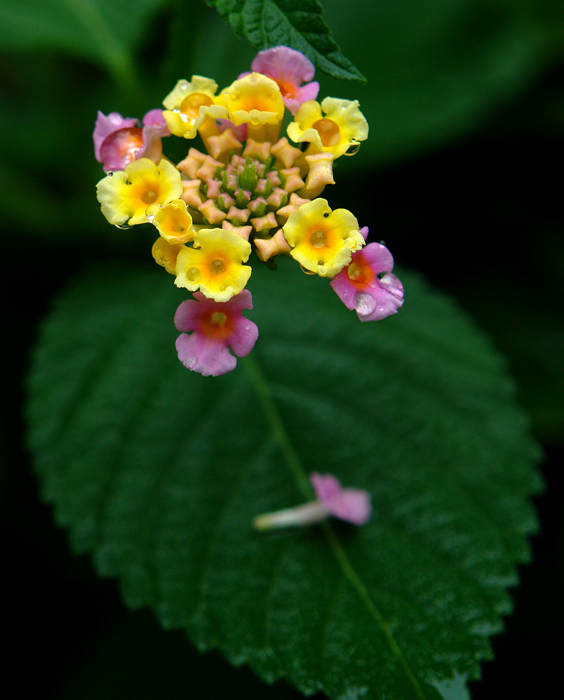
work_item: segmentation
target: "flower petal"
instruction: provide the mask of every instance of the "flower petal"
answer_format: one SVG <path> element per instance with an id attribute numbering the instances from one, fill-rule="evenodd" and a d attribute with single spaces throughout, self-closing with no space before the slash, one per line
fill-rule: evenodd
<path id="1" fill-rule="evenodd" d="M 372 509 L 369 492 L 359 489 L 349 488 L 343 489 L 338 479 L 330 474 L 322 475 L 314 472 L 309 478 L 315 491 L 317 499 L 324 505 L 331 514 L 340 519 L 356 525 L 362 525 L 369 521 L 372 514 Z"/>

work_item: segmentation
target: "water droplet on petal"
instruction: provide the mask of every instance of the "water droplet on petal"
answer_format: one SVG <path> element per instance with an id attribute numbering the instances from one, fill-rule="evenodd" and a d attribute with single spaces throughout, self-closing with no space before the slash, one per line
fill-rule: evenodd
<path id="1" fill-rule="evenodd" d="M 371 314 L 375 310 L 377 303 L 375 299 L 369 294 L 365 293 L 357 293 L 354 298 L 354 307 L 358 314 L 363 316 Z"/>
<path id="2" fill-rule="evenodd" d="M 186 275 L 187 279 L 192 283 L 197 283 L 200 278 L 201 274 L 199 269 L 196 267 L 192 267 L 187 270 Z"/>

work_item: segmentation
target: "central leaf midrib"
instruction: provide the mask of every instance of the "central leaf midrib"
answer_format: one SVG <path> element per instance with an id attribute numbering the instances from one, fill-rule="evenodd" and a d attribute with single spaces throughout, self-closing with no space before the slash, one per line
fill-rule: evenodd
<path id="1" fill-rule="evenodd" d="M 270 426 L 273 434 L 279 445 L 300 490 L 307 499 L 311 498 L 312 492 L 306 472 L 289 436 L 271 393 L 267 382 L 253 354 L 242 359 L 242 363 L 263 408 L 266 419 Z M 425 700 L 425 695 L 417 679 L 389 628 L 362 581 L 353 568 L 334 531 L 328 523 L 323 523 L 323 532 L 343 574 L 349 582 L 363 603 L 385 639 L 393 654 L 397 657 L 406 676 L 420 698 Z"/>

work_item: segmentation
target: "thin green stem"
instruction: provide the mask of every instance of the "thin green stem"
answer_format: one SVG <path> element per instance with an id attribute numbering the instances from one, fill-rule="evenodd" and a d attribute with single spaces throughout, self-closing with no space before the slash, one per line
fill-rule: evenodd
<path id="1" fill-rule="evenodd" d="M 300 488 L 306 498 L 311 498 L 311 489 L 306 471 L 293 445 L 271 393 L 266 379 L 254 357 L 251 353 L 241 361 L 261 403 L 264 413 L 273 433 Z M 413 687 L 418 698 L 425 700 L 426 696 L 424 691 L 408 664 L 391 631 L 390 626 L 375 605 L 368 591 L 352 566 L 338 538 L 333 529 L 328 523 L 324 523 L 322 527 L 328 542 L 345 576 L 365 606 L 370 615 L 386 640 L 393 654 L 397 657 L 406 676 Z"/>
<path id="2" fill-rule="evenodd" d="M 306 472 L 298 455 L 293 446 L 270 392 L 267 382 L 252 353 L 241 360 L 247 374 L 257 394 L 273 434 L 280 446 L 283 454 L 297 482 L 298 487 L 307 499 L 312 499 L 313 493 Z"/>

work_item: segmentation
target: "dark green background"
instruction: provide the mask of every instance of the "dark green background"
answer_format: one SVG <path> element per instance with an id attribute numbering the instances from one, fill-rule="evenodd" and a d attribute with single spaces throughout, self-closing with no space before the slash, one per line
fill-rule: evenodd
<path id="1" fill-rule="evenodd" d="M 515 614 L 507 620 L 507 633 L 494 639 L 496 662 L 484 664 L 484 680 L 471 688 L 475 700 L 521 691 L 542 696 L 558 673 L 558 645 L 562 628 L 563 522 L 560 470 L 563 456 L 564 244 L 561 165 L 564 154 L 564 17 L 557 4 L 528 1 L 438 2 L 354 2 L 344 18 L 340 3 L 330 0 L 325 16 L 344 52 L 370 80 L 366 86 L 336 82 L 318 74 L 323 94 L 359 98 L 371 125 L 371 138 L 356 158 L 339 161 L 336 186 L 328 193 L 332 206 L 349 207 L 377 240 L 385 240 L 399 263 L 425 273 L 437 287 L 451 292 L 506 355 L 520 387 L 519 399 L 531 415 L 533 432 L 545 447 L 546 493 L 537 499 L 543 533 L 533 539 L 534 563 L 522 569 L 522 583 L 514 592 Z M 286 698 L 299 696 L 283 682 L 269 689 L 244 669 L 231 669 L 214 653 L 199 657 L 180 632 L 162 632 L 150 613 L 125 611 L 115 582 L 98 580 L 87 560 L 70 555 L 66 535 L 54 527 L 49 509 L 41 504 L 24 443 L 22 407 L 29 352 L 53 295 L 87 264 L 112 257 L 147 259 L 148 251 L 133 250 L 101 217 L 93 189 L 102 172 L 92 156 L 91 135 L 96 109 L 140 116 L 157 104 L 178 78 L 197 72 L 216 77 L 222 86 L 246 69 L 255 51 L 219 23 L 214 12 L 198 2 L 165 4 L 140 31 L 132 63 L 138 71 L 138 86 L 115 83 L 102 65 L 80 50 L 80 39 L 45 41 L 24 12 L 32 0 L 11 11 L 20 14 L 20 34 L 6 31 L 5 0 L 0 7 L 0 183 L 2 187 L 5 330 L 3 334 L 0 502 L 5 557 L 4 595 L 11 652 L 16 662 L 29 664 L 30 674 L 17 673 L 20 692 L 39 681 L 47 698 L 212 698 L 225 695 Z"/>

